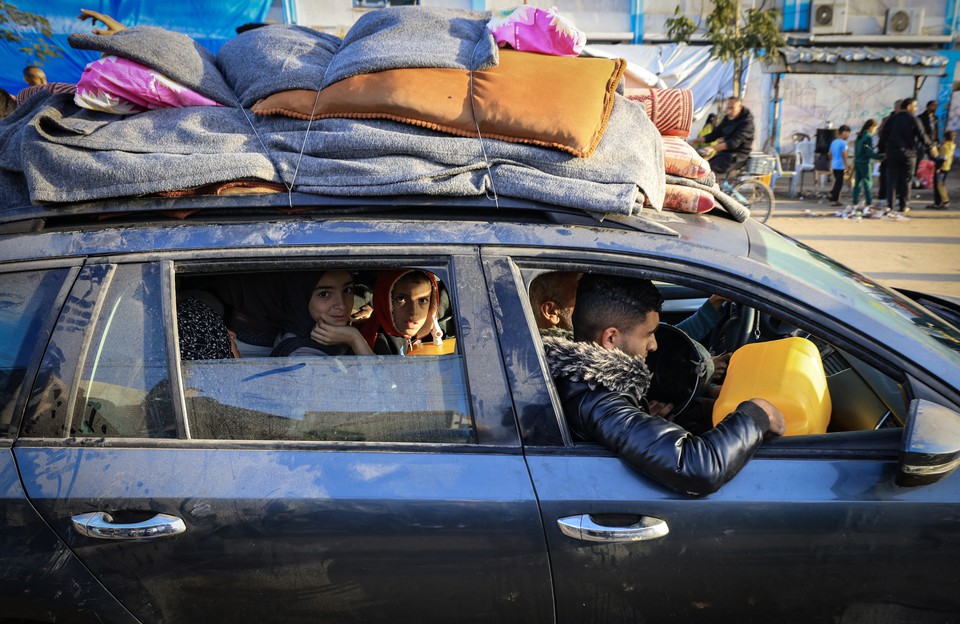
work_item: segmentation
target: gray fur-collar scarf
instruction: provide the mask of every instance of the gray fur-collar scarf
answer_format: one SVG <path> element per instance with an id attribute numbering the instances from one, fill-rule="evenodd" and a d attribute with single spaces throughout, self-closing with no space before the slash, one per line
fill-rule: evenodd
<path id="1" fill-rule="evenodd" d="M 592 389 L 600 387 L 610 391 L 627 393 L 635 397 L 638 402 L 642 400 L 650 385 L 651 374 L 642 357 L 629 355 L 618 349 L 606 349 L 593 342 L 575 342 L 571 332 L 555 329 L 546 331 L 542 336 L 546 357 L 552 376 L 568 379 L 569 381 L 585 383 Z"/>

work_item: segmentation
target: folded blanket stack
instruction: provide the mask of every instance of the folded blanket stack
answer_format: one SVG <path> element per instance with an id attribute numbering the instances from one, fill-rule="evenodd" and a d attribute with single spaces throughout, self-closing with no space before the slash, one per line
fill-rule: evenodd
<path id="1" fill-rule="evenodd" d="M 718 203 L 740 222 L 749 217 L 749 210 L 722 192 L 708 163 L 683 139 L 690 134 L 693 110 L 693 98 L 691 90 L 672 89 L 642 88 L 626 90 L 626 97 L 643 105 L 662 137 L 664 152 L 666 180 L 665 188 L 664 209 L 681 212 L 701 213 L 712 210 Z"/>
<path id="2" fill-rule="evenodd" d="M 157 28 L 135 27 L 112 36 L 72 35 L 70 44 L 135 61 L 222 105 L 159 109 L 121 116 L 79 108 L 69 95 L 37 95 L 0 124 L 0 192 L 7 192 L 8 204 L 80 201 L 132 195 L 183 193 L 189 189 L 241 180 L 258 180 L 299 192 L 356 196 L 405 195 L 504 196 L 542 201 L 596 212 L 634 214 L 644 205 L 662 209 L 665 177 L 662 140 L 642 105 L 618 94 L 623 67 L 617 60 L 550 57 L 498 49 L 486 25 L 490 14 L 437 8 L 399 7 L 366 13 L 342 39 L 296 26 L 269 26 L 243 33 L 224 45 L 216 59 L 188 37 Z M 404 85 L 413 74 L 417 89 L 382 91 L 385 84 Z M 435 107 L 424 106 L 428 94 Z"/>

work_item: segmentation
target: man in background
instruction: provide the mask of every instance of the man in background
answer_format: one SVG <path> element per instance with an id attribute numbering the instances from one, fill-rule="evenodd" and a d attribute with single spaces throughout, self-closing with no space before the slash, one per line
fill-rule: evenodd
<path id="1" fill-rule="evenodd" d="M 711 169 L 718 174 L 723 174 L 743 164 L 751 152 L 755 134 L 754 120 L 751 112 L 743 106 L 743 102 L 739 98 L 731 97 L 725 103 L 725 116 L 710 134 L 692 139 L 688 143 L 695 145 L 717 141 L 713 148 L 716 153 L 709 161 Z"/>
<path id="2" fill-rule="evenodd" d="M 889 119 L 880 135 L 878 147 L 880 152 L 886 154 L 887 174 L 887 184 L 886 193 L 888 208 L 892 209 L 895 190 L 899 203 L 898 211 L 905 213 L 910 211 L 909 204 L 910 180 L 914 173 L 918 154 L 917 146 L 921 144 L 935 158 L 938 154 L 937 147 L 926 134 L 919 120 L 916 116 L 917 100 L 911 97 L 901 101 L 901 110 Z"/>

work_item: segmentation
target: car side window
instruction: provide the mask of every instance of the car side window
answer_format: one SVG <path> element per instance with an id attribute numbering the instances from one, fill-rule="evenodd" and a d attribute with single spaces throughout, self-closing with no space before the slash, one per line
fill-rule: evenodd
<path id="1" fill-rule="evenodd" d="M 243 274 L 184 276 L 178 280 L 178 307 L 182 312 L 189 297 L 195 315 L 188 321 L 187 314 L 179 314 L 178 339 L 186 420 L 191 438 L 201 439 L 453 443 L 476 443 L 463 357 L 455 348 L 455 324 L 446 289 L 437 317 L 444 325 L 447 349 L 412 349 L 408 355 L 357 354 L 346 344 L 320 345 L 309 337 L 319 315 L 309 303 L 315 283 L 341 284 L 333 290 L 348 292 L 340 282 L 362 286 L 376 281 L 377 271 L 347 279 L 346 271 L 320 271 L 317 275 L 339 274 L 332 280 L 304 279 L 303 274 L 276 274 L 268 281 L 276 285 L 292 284 L 303 291 L 277 297 L 277 288 L 269 292 L 270 303 L 251 301 L 252 293 L 263 291 L 264 274 L 249 274 L 249 288 Z M 348 293 L 346 310 L 336 309 L 333 322 L 360 338 L 364 323 L 381 322 L 383 317 L 361 311 L 370 301 Z M 233 352 L 209 349 L 203 357 L 195 357 L 197 340 L 190 324 L 203 315 L 207 333 L 202 340 L 218 344 L 225 333 L 248 340 Z M 245 343 L 257 336 L 262 344 L 288 345 L 292 335 L 299 336 L 299 349 L 274 348 L 271 355 L 260 355 Z M 209 288 L 211 284 L 221 285 L 229 278 L 231 286 L 227 297 L 223 288 Z M 355 320 L 348 323 L 342 318 L 349 315 Z M 362 335 L 376 337 L 373 331 Z"/>
<path id="2" fill-rule="evenodd" d="M 156 264 L 117 265 L 110 278 L 107 292 L 97 308 L 80 375 L 69 435 L 105 437 L 175 437 L 170 410 L 164 408 L 169 399 L 168 357 L 165 341 L 161 294 L 160 266 Z"/>
<path id="3" fill-rule="evenodd" d="M 889 376 L 851 353 L 814 334 L 783 321 L 765 311 L 688 285 L 657 281 L 652 284 L 663 300 L 652 338 L 626 340 L 618 348 L 643 357 L 651 376 L 640 406 L 648 413 L 662 416 L 697 434 L 710 430 L 742 401 L 756 396 L 770 401 L 784 414 L 788 437 L 822 433 L 861 432 L 902 427 L 906 420 L 906 389 Z M 576 329 L 579 321 L 581 334 L 596 331 L 590 323 L 597 318 L 573 313 L 580 301 L 576 295 L 579 273 L 552 271 L 528 271 L 530 310 L 546 344 L 549 339 L 553 358 L 572 358 L 581 351 L 565 345 L 574 337 L 556 331 Z M 597 377 L 614 375 L 613 371 L 588 370 Z M 583 440 L 582 432 L 574 431 L 574 440 Z M 587 368 L 592 359 L 582 360 Z M 610 279 L 626 279 L 611 274 Z"/>
<path id="4" fill-rule="evenodd" d="M 4 345 L 0 351 L 0 436 L 9 435 L 17 399 L 21 392 L 28 366 L 36 351 L 45 344 L 45 337 L 41 342 L 41 333 L 49 331 L 50 313 L 69 269 L 54 269 L 0 274 L 0 345 Z"/>
<path id="5" fill-rule="evenodd" d="M 29 437 L 175 437 L 176 427 L 169 388 L 167 354 L 161 293 L 161 270 L 158 264 L 132 264 L 126 265 L 92 264 L 81 270 L 63 307 L 42 362 L 30 398 L 22 434 Z"/>

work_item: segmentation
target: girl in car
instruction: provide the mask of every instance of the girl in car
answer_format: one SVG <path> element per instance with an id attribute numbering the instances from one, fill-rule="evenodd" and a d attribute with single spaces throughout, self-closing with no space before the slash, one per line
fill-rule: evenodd
<path id="1" fill-rule="evenodd" d="M 444 336 L 437 319 L 439 304 L 438 285 L 435 276 L 430 272 L 412 269 L 380 271 L 374 288 L 373 303 L 373 317 L 362 327 L 361 332 L 369 347 L 377 354 L 406 354 L 425 339 L 437 343 Z"/>
<path id="2" fill-rule="evenodd" d="M 307 308 L 310 316 L 314 322 L 308 335 L 299 336 L 293 333 L 286 333 L 271 353 L 271 357 L 288 356 L 361 355 L 372 355 L 373 351 L 361 335 L 357 328 L 352 326 L 354 303 L 354 276 L 347 270 L 329 270 L 321 274 L 313 287 Z"/>

